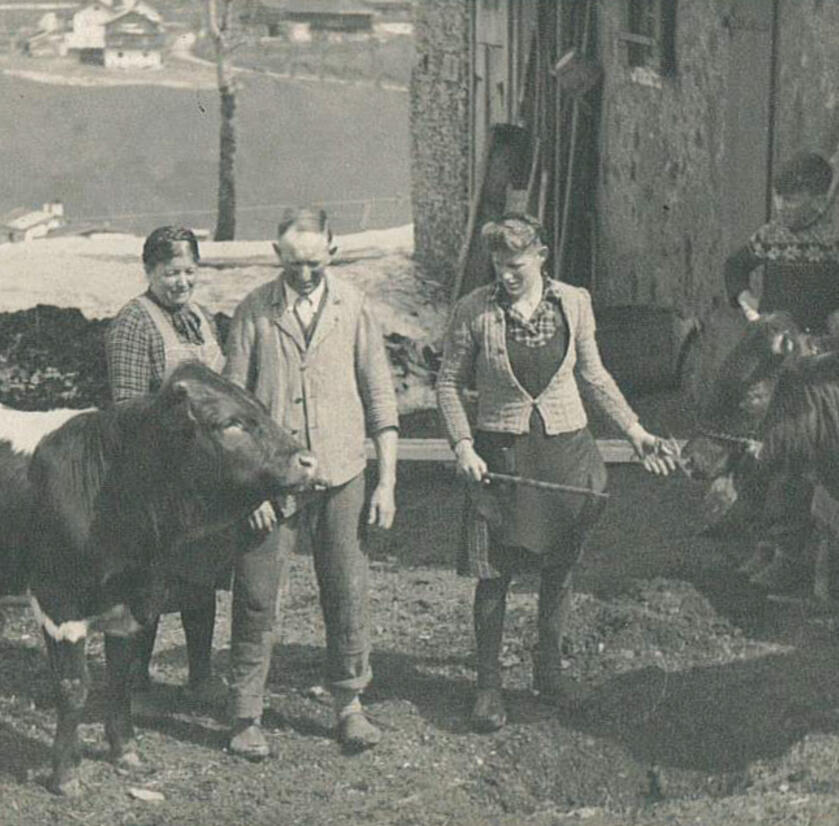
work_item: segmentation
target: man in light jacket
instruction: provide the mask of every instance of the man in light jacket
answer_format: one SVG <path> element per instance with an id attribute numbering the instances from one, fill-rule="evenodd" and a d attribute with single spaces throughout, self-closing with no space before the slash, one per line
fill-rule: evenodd
<path id="1" fill-rule="evenodd" d="M 365 424 L 374 439 L 378 458 L 378 481 L 370 500 L 366 523 L 388 529 L 393 522 L 398 424 L 396 398 L 381 331 L 362 292 L 326 271 L 335 249 L 324 211 L 292 210 L 282 216 L 275 245 L 281 268 L 278 278 L 252 291 L 236 310 L 229 335 L 225 375 L 256 394 L 279 423 L 315 453 L 326 489 L 308 496 L 296 512 L 278 522 L 277 503 L 266 502 L 250 517 L 255 539 L 238 560 L 234 590 L 231 651 L 231 699 L 233 718 L 229 750 L 250 759 L 262 759 L 270 753 L 261 725 L 264 687 L 269 668 L 280 580 L 289 554 L 304 535 L 311 541 L 326 631 L 327 679 L 334 700 L 338 739 L 347 750 L 361 750 L 376 745 L 382 734 L 364 715 L 359 696 L 371 679 L 367 586 L 367 561 L 358 540 L 365 495 Z"/>

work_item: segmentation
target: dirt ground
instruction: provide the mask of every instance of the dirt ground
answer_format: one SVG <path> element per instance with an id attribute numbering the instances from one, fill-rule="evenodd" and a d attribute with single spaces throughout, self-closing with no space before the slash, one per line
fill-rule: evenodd
<path id="1" fill-rule="evenodd" d="M 567 649 L 567 669 L 589 693 L 580 710 L 568 714 L 544 705 L 529 691 L 536 582 L 518 582 L 509 602 L 504 655 L 508 727 L 493 735 L 473 734 L 466 725 L 474 677 L 470 623 L 471 582 L 454 576 L 450 564 L 461 521 L 461 496 L 449 467 L 403 464 L 399 489 L 401 512 L 393 532 L 369 537 L 375 678 L 365 702 L 387 736 L 377 749 L 355 757 L 342 755 L 333 738 L 328 698 L 318 689 L 323 655 L 322 629 L 309 557 L 296 556 L 271 675 L 265 721 L 277 756 L 257 766 L 226 755 L 224 711 L 187 708 L 178 690 L 185 677 L 185 651 L 178 617 L 166 616 L 155 657 L 157 686 L 135 709 L 147 771 L 122 775 L 108 763 L 102 725 L 103 658 L 101 637 L 89 644 L 95 690 L 83 734 L 83 798 L 59 800 L 44 789 L 53 719 L 46 661 L 32 618 L 23 609 L 4 608 L 0 652 L 0 823 L 7 824 L 343 824 L 587 824 L 591 826 L 689 824 L 839 824 L 839 696 L 835 616 L 802 600 L 769 600 L 734 572 L 748 550 L 739 542 L 698 537 L 701 490 L 683 478 L 661 481 L 630 465 L 611 469 L 613 497 L 583 559 Z M 216 642 L 216 670 L 225 674 L 229 639 L 229 594 L 221 593 Z M 136 800 L 132 788 L 161 792 L 160 802 Z"/>

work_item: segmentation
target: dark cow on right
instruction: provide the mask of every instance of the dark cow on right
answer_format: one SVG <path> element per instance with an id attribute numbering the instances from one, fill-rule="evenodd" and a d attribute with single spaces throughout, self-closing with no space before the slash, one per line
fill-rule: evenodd
<path id="1" fill-rule="evenodd" d="M 750 323 L 743 337 L 722 365 L 703 416 L 704 428 L 683 447 L 682 466 L 693 478 L 718 480 L 730 478 L 740 497 L 740 511 L 757 539 L 770 538 L 773 532 L 805 542 L 812 526 L 811 507 L 827 512 L 830 499 L 839 495 L 835 466 L 839 463 L 839 430 L 834 425 L 839 412 L 839 337 L 815 336 L 800 331 L 787 313 L 779 312 L 766 315 Z M 817 589 L 824 589 L 824 583 L 817 583 Z"/>
<path id="2" fill-rule="evenodd" d="M 73 795 L 81 790 L 74 766 L 78 760 L 77 730 L 87 697 L 89 681 L 84 641 L 91 630 L 104 631 L 108 684 L 106 732 L 113 760 L 128 766 L 139 764 L 130 715 L 129 675 L 135 652 L 132 636 L 160 614 L 186 605 L 197 576 L 205 589 L 232 560 L 233 548 L 220 542 L 214 558 L 195 540 L 239 521 L 267 499 L 315 484 L 316 458 L 274 422 L 262 404 L 245 391 L 198 363 L 187 363 L 177 368 L 158 393 L 99 411 L 83 412 L 43 438 L 32 456 L 20 506 L 30 509 L 29 529 L 20 539 L 24 550 L 6 572 L 17 588 L 28 585 L 34 612 L 43 630 L 57 697 L 57 727 L 53 750 L 52 790 Z M 21 477 L 22 459 L 11 455 L 12 480 Z"/>

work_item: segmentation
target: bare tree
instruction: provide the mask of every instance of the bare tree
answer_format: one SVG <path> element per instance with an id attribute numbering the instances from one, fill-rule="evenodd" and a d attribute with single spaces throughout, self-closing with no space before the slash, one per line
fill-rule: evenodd
<path id="1" fill-rule="evenodd" d="M 234 239 L 236 218 L 235 177 L 234 166 L 236 143 L 234 119 L 236 104 L 236 93 L 234 73 L 230 58 L 232 48 L 231 35 L 231 12 L 234 0 L 207 0 L 209 31 L 214 43 L 217 69 L 217 81 L 220 98 L 220 144 L 217 224 L 214 237 L 217 241 Z"/>

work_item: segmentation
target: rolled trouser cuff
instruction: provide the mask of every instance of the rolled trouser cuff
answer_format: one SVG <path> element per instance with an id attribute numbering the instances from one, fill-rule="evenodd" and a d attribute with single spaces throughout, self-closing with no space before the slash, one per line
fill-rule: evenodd
<path id="1" fill-rule="evenodd" d="M 329 687 L 333 697 L 350 693 L 354 695 L 362 693 L 371 682 L 373 673 L 365 654 L 362 659 L 355 665 L 358 666 L 349 670 L 357 672 L 352 676 L 348 676 L 341 679 L 329 679 Z M 343 673 L 346 673 L 346 669 L 342 669 Z"/>

